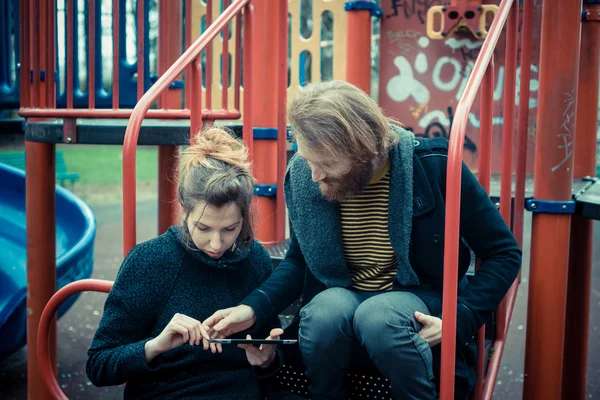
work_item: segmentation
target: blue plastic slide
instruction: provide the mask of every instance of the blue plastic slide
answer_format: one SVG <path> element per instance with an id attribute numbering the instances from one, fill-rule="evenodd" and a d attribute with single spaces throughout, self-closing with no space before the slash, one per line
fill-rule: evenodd
<path id="1" fill-rule="evenodd" d="M 0 163 L 0 362 L 26 344 L 26 286 L 27 282 L 26 257 L 25 188 L 25 172 Z M 89 206 L 71 192 L 57 185 L 56 190 L 56 261 L 57 289 L 73 281 L 90 277 L 93 269 L 93 251 L 96 226 L 94 214 Z M 77 296 L 73 296 L 59 308 L 58 317 L 62 316 L 76 300 Z"/>

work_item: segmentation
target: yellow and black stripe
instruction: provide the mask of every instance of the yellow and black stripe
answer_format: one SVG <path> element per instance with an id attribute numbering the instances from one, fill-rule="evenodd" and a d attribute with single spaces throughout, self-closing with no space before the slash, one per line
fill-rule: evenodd
<path id="1" fill-rule="evenodd" d="M 345 257 L 353 283 L 352 288 L 368 291 L 390 290 L 398 267 L 396 257 L 390 241 L 388 230 L 388 214 L 390 171 L 390 165 L 389 161 L 381 167 L 364 190 L 354 198 L 341 203 L 341 222 L 344 251 Z"/>

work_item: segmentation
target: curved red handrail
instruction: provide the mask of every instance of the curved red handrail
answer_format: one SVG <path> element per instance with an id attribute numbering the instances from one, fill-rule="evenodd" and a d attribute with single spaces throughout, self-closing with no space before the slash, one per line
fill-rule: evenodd
<path id="1" fill-rule="evenodd" d="M 133 110 L 126 129 L 124 141 L 123 158 L 123 217 L 124 253 L 126 254 L 136 243 L 136 187 L 135 183 L 136 169 L 136 147 L 142 122 L 150 107 L 178 76 L 198 57 L 205 48 L 234 17 L 248 4 L 250 0 L 234 0 L 231 4 L 181 56 L 156 82 L 140 99 Z M 191 112 L 195 112 L 191 106 Z"/>
<path id="2" fill-rule="evenodd" d="M 446 204 L 444 261 L 443 291 L 442 326 L 442 354 L 440 386 L 441 400 L 450 400 L 454 398 L 455 353 L 456 345 L 456 323 L 458 259 L 462 165 L 464 143 L 469 114 L 478 92 L 502 31 L 505 25 L 514 0 L 503 0 L 481 49 L 469 78 L 465 89 L 457 105 L 455 116 L 450 134 L 447 167 Z"/>
<path id="3" fill-rule="evenodd" d="M 88 291 L 101 292 L 108 293 L 112 289 L 113 281 L 94 279 L 83 279 L 68 284 L 63 287 L 52 296 L 44 308 L 39 322 L 37 340 L 37 354 L 39 367 L 42 378 L 53 398 L 63 400 L 68 400 L 57 381 L 54 371 L 53 365 L 49 353 L 49 333 L 51 324 L 54 319 L 58 307 L 69 297 L 77 293 Z"/>

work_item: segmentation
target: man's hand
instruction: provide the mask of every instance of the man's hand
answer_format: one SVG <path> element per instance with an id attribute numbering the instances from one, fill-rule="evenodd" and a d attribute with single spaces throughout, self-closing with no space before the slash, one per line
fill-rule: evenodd
<path id="1" fill-rule="evenodd" d="M 271 365 L 271 364 L 275 358 L 276 353 L 275 353 L 277 345 L 265 344 L 261 344 L 260 347 L 256 347 L 252 344 L 239 344 L 238 347 L 242 348 L 246 351 L 247 359 L 252 366 L 257 366 L 262 368 L 266 368 Z M 271 330 L 269 337 L 265 338 L 268 340 L 277 340 L 283 333 L 283 329 L 276 328 Z M 251 339 L 251 335 L 247 335 L 246 338 Z"/>
<path id="2" fill-rule="evenodd" d="M 439 318 L 421 313 L 419 312 L 415 312 L 415 319 L 423 325 L 422 329 L 418 332 L 419 336 L 423 339 L 432 347 L 440 343 L 442 335 L 442 320 Z"/>
<path id="3" fill-rule="evenodd" d="M 252 308 L 246 305 L 240 305 L 238 306 L 216 311 L 213 315 L 206 319 L 202 324 L 208 333 L 210 337 L 219 337 L 223 338 L 250 328 L 255 323 L 256 319 L 254 311 Z"/>

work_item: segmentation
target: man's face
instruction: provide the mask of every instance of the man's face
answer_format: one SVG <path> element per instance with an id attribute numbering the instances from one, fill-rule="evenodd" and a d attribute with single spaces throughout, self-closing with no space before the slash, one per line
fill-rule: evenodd
<path id="1" fill-rule="evenodd" d="M 368 183 L 373 176 L 372 163 L 354 163 L 346 157 L 333 157 L 330 155 L 321 155 L 315 151 L 310 151 L 298 141 L 298 155 L 308 162 L 311 172 L 313 181 L 319 184 L 320 190 L 324 197 L 331 201 L 344 201 L 358 194 Z"/>

